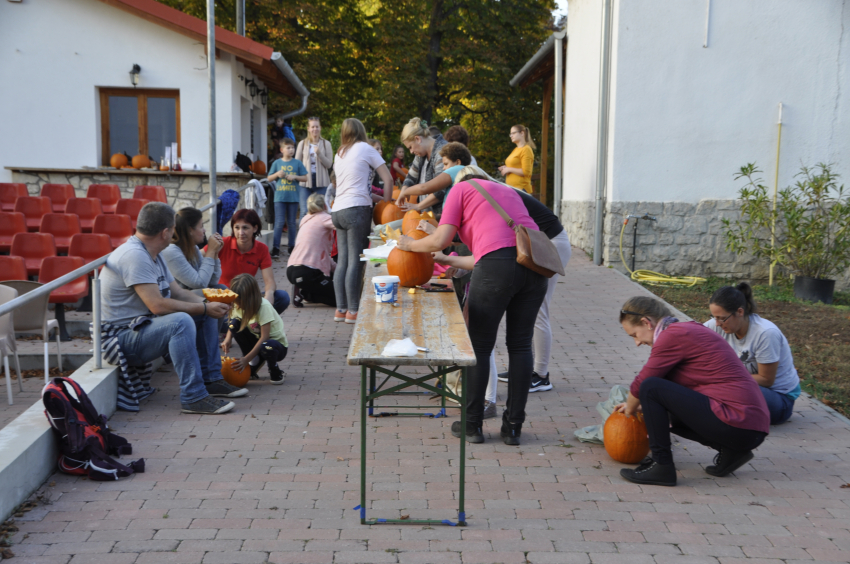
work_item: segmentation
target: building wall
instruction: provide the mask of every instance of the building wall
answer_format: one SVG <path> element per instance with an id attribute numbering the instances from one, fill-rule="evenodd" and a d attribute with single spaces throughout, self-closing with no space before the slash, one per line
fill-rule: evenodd
<path id="1" fill-rule="evenodd" d="M 141 65 L 140 88 L 175 88 L 180 90 L 182 160 L 200 164 L 207 171 L 209 161 L 208 92 L 205 47 L 196 41 L 96 0 L 39 0 L 38 2 L 0 3 L 0 75 L 4 84 L 0 91 L 0 121 L 3 133 L 0 137 L 0 182 L 9 182 L 12 176 L 5 166 L 71 168 L 101 165 L 99 87 L 131 87 L 129 70 L 134 63 Z M 223 54 L 217 61 L 217 171 L 229 171 L 237 146 L 241 146 L 241 128 L 233 125 L 240 115 L 229 102 L 238 94 L 250 99 L 237 75 L 246 73 L 230 54 Z M 261 107 L 258 96 L 254 105 Z"/>

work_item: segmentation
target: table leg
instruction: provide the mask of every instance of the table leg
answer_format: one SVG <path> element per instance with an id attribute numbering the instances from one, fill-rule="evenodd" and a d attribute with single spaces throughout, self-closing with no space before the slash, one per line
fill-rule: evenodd
<path id="1" fill-rule="evenodd" d="M 460 404 L 461 418 L 460 456 L 459 477 L 459 502 L 458 525 L 462 526 L 466 525 L 464 504 L 465 506 L 465 462 L 466 458 L 465 454 L 466 436 L 466 415 L 467 368 L 462 366 L 460 379 L 461 385 Z"/>
<path id="2" fill-rule="evenodd" d="M 361 427 L 360 431 L 361 437 L 361 480 L 360 515 L 361 525 L 366 523 L 365 511 L 366 499 L 366 468 L 367 446 L 366 436 L 367 420 L 367 412 L 366 408 L 367 396 L 367 367 L 362 365 L 361 370 Z M 374 378 L 374 369 L 370 369 L 370 371 Z"/>
<path id="3" fill-rule="evenodd" d="M 446 386 L 447 380 L 447 374 L 442 377 L 443 384 L 441 389 L 443 390 L 443 394 L 441 394 L 441 408 L 439 416 L 443 417 L 447 417 L 446 410 L 446 397 L 445 392 L 447 388 Z M 442 370 L 446 367 L 440 366 L 437 370 Z"/>
<path id="4" fill-rule="evenodd" d="M 369 371 L 369 385 L 368 387 L 370 396 L 375 393 L 376 387 L 376 372 L 374 368 L 370 366 Z M 370 398 L 369 403 L 368 415 L 373 416 L 374 403 L 374 399 Z"/>

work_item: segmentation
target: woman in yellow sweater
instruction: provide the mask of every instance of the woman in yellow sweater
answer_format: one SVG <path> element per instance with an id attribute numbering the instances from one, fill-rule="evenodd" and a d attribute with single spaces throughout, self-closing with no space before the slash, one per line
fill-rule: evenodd
<path id="1" fill-rule="evenodd" d="M 508 185 L 523 190 L 528 193 L 532 193 L 531 179 L 534 157 L 533 150 L 537 148 L 530 136 L 528 128 L 523 125 L 516 125 L 511 128 L 510 137 L 516 147 L 507 158 L 504 165 L 499 167 L 500 174 L 504 176 Z"/>

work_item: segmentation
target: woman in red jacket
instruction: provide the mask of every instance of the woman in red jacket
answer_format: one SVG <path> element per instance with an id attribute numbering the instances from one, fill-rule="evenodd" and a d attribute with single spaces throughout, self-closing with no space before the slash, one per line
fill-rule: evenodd
<path id="1" fill-rule="evenodd" d="M 712 476 L 723 477 L 736 470 L 753 458 L 752 450 L 761 444 L 769 432 L 769 415 L 765 401 L 757 385 L 726 341 L 712 330 L 693 322 L 683 323 L 674 318 L 663 303 L 650 297 L 639 296 L 629 299 L 620 310 L 620 321 L 623 328 L 635 341 L 636 345 L 649 345 L 652 349 L 648 360 L 631 385 L 627 401 L 615 409 L 631 416 L 641 409 L 643 413 L 649 438 L 651 453 L 636 469 L 622 469 L 620 475 L 627 480 L 639 484 L 671 486 L 676 485 L 676 473 L 671 450 L 671 432 L 719 451 L 712 465 L 706 467 L 705 471 Z"/>

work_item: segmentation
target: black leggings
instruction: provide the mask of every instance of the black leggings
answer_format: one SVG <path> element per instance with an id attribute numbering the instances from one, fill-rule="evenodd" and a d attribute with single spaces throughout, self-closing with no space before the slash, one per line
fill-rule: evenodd
<path id="1" fill-rule="evenodd" d="M 321 270 L 301 265 L 288 266 L 286 272 L 289 282 L 300 289 L 301 295 L 306 301 L 313 303 L 320 303 L 334 307 L 336 306 L 336 299 L 332 277 L 325 276 Z"/>
<path id="2" fill-rule="evenodd" d="M 509 376 L 506 408 L 503 418 L 513 423 L 522 423 L 525 419 L 525 409 L 533 366 L 532 340 L 535 321 L 547 289 L 547 278 L 516 263 L 516 247 L 497 249 L 480 258 L 475 265 L 469 290 L 468 327 L 471 343 L 478 363 L 469 370 L 467 397 L 467 421 L 480 424 L 483 419 L 485 395 L 489 379 L 490 356 L 496 342 L 498 329 L 502 317 L 506 314 L 506 344 L 509 354 Z"/>
<path id="3" fill-rule="evenodd" d="M 763 432 L 734 427 L 722 421 L 714 414 L 708 397 L 691 389 L 659 377 L 650 377 L 642 382 L 639 391 L 641 405 L 646 423 L 652 457 L 657 463 L 668 464 L 673 463 L 670 432 L 717 450 L 724 448 L 739 452 L 753 450 L 761 444 L 767 435 Z"/>
<path id="4" fill-rule="evenodd" d="M 260 339 L 247 329 L 240 331 L 241 319 L 231 319 L 228 324 L 230 331 L 242 352 L 243 356 L 248 354 L 256 345 Z M 270 367 L 286 357 L 289 348 L 278 341 L 273 339 L 269 339 L 263 343 L 258 354 L 259 358 L 266 361 Z"/>

